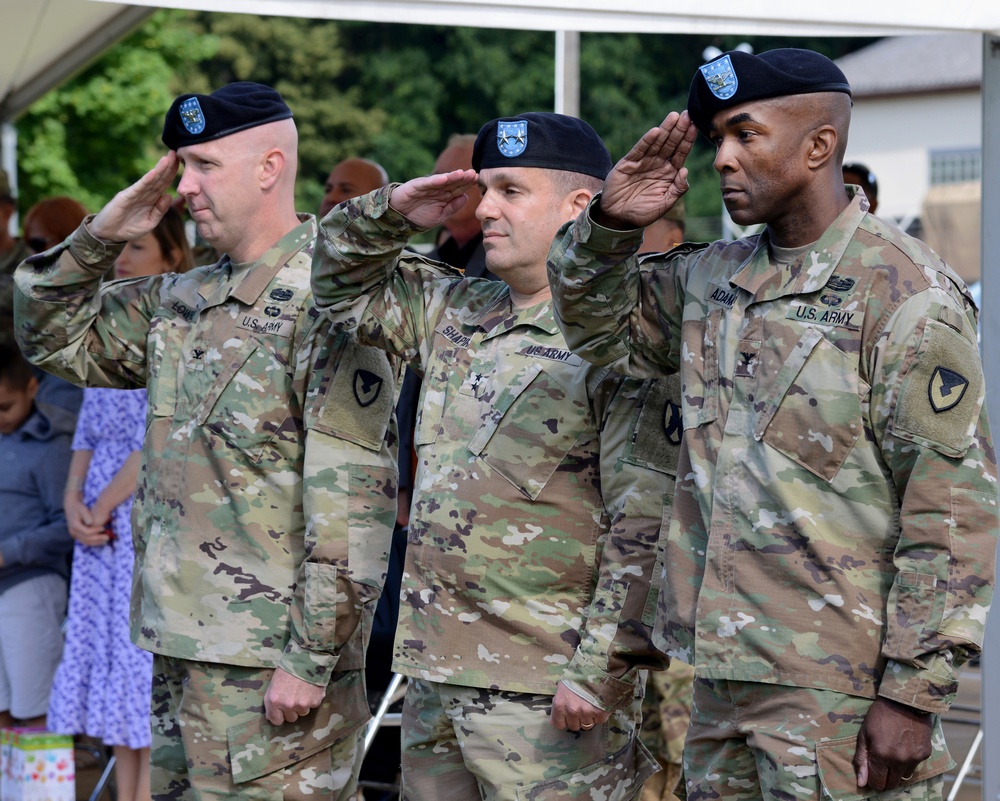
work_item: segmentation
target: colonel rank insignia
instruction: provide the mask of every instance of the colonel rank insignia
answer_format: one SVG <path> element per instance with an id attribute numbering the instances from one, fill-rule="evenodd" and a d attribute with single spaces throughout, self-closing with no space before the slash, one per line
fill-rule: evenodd
<path id="1" fill-rule="evenodd" d="M 515 121 L 499 121 L 497 125 L 497 145 L 501 154 L 509 158 L 517 157 L 525 151 L 527 145 L 528 129 L 528 123 L 525 119 Z"/>
<path id="2" fill-rule="evenodd" d="M 710 90 L 714 96 L 721 100 L 727 100 L 737 93 L 738 81 L 729 54 L 704 65 L 699 68 L 703 75 Z"/>
<path id="3" fill-rule="evenodd" d="M 969 384 L 969 380 L 954 371 L 938 366 L 933 373 L 928 388 L 929 399 L 931 406 L 935 413 L 942 413 L 956 406 L 962 399 Z"/>
<path id="4" fill-rule="evenodd" d="M 188 132 L 194 135 L 200 134 L 205 130 L 206 122 L 198 98 L 192 97 L 185 100 L 180 104 L 179 111 L 183 125 Z"/>

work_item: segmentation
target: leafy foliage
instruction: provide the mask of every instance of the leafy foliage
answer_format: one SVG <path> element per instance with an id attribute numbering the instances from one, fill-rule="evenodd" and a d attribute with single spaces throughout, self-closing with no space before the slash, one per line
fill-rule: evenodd
<path id="1" fill-rule="evenodd" d="M 159 136 L 163 113 L 178 92 L 207 92 L 233 80 L 252 80 L 275 86 L 293 109 L 300 135 L 299 208 L 310 211 L 318 206 L 325 177 L 335 163 L 351 155 L 374 158 L 398 181 L 429 172 L 450 133 L 475 132 L 489 118 L 552 108 L 554 87 L 554 36 L 545 32 L 366 23 L 162 10 L 85 72 L 38 102 L 19 122 L 22 206 L 49 194 L 68 193 L 95 210 L 116 191 L 141 175 L 162 151 Z M 746 38 L 635 34 L 582 34 L 581 39 L 581 113 L 604 138 L 614 159 L 622 156 L 641 135 L 673 109 L 684 108 L 689 83 L 707 44 L 730 50 Z M 687 200 L 689 215 L 716 215 L 720 207 L 712 149 L 701 141 L 689 160 L 692 187 Z M 753 37 L 746 40 L 758 51 L 785 46 L 809 47 L 836 57 L 872 41 L 855 39 Z"/>

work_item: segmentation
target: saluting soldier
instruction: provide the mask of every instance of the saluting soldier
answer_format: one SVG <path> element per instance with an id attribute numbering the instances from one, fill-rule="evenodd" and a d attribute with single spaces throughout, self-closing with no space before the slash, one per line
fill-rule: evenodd
<path id="1" fill-rule="evenodd" d="M 90 386 L 148 389 L 148 425 L 134 507 L 136 566 L 131 624 L 133 642 L 154 653 L 152 794 L 155 799 L 235 798 L 352 798 L 356 780 L 359 734 L 369 715 L 364 689 L 364 647 L 383 576 L 396 507 L 392 372 L 385 355 L 336 332 L 314 306 L 308 279 L 317 226 L 313 217 L 294 213 L 293 192 L 297 161 L 297 134 L 291 111 L 276 90 L 242 81 L 208 94 L 177 97 L 166 116 L 162 140 L 169 150 L 154 169 L 82 224 L 68 241 L 24 263 L 18 270 L 17 336 L 30 360 L 61 377 Z M 151 231 L 171 202 L 167 193 L 181 163 L 184 168 L 178 189 L 205 240 L 224 255 L 217 264 L 178 275 L 102 282 L 125 243 Z"/>
<path id="2" fill-rule="evenodd" d="M 689 799 L 939 798 L 950 760 L 939 721 L 954 699 L 960 666 L 979 651 L 992 592 L 998 521 L 996 461 L 987 420 L 974 303 L 959 277 L 926 246 L 870 214 L 865 199 L 841 177 L 851 111 L 850 86 L 836 64 L 811 50 L 779 49 L 757 56 L 733 51 L 699 68 L 693 79 L 686 114 L 673 113 L 643 137 L 609 175 L 602 193 L 556 240 L 548 261 L 557 315 L 572 350 L 590 360 L 640 377 L 680 372 L 684 432 L 656 636 L 659 645 L 695 666 L 694 708 L 684 756 L 685 791 Z M 724 204 L 737 224 L 765 223 L 760 235 L 680 249 L 637 263 L 642 227 L 661 216 L 688 186 L 683 163 L 698 130 L 714 142 Z"/>
<path id="3" fill-rule="evenodd" d="M 644 667 L 661 667 L 664 659 L 650 643 L 660 523 L 664 500 L 672 487 L 665 392 L 657 383 L 629 380 L 570 354 L 553 318 L 544 260 L 555 230 L 583 210 L 611 167 L 610 155 L 592 128 L 574 117 L 534 112 L 489 122 L 479 133 L 472 155 L 482 199 L 478 207 L 488 269 L 502 281 L 474 278 L 402 250 L 413 233 L 436 226 L 465 203 L 475 170 L 460 170 L 395 184 L 341 205 L 322 221 L 312 280 L 317 303 L 362 340 L 406 360 L 423 380 L 415 439 L 418 457 L 393 667 L 410 678 L 403 711 L 403 797 L 411 801 L 540 798 L 575 793 L 612 800 L 633 798 L 657 766 L 636 738 Z"/>

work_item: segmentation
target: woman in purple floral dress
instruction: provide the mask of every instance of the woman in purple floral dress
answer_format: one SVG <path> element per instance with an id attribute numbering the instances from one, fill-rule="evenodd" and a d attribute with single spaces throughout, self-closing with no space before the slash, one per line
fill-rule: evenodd
<path id="1" fill-rule="evenodd" d="M 87 388 L 79 415 L 64 503 L 69 530 L 75 541 L 64 652 L 51 690 L 48 724 L 51 731 L 92 736 L 113 747 L 116 759 L 116 785 L 118 801 L 148 801 L 152 655 L 132 645 L 129 632 L 129 611 L 134 557 L 130 515 L 145 430 L 146 391 Z M 154 232 L 128 245 L 115 264 L 116 276 L 132 278 L 188 269 L 191 259 L 180 215 L 171 209 Z"/>

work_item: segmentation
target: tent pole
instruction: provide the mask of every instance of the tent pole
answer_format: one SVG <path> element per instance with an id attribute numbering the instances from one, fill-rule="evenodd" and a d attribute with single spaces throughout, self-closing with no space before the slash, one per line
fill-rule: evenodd
<path id="1" fill-rule="evenodd" d="M 980 328 L 987 393 L 987 407 L 994 432 L 1000 431 L 1000 307 L 1000 226 L 994 224 L 1000 217 L 1000 98 L 1000 38 L 983 35 L 982 125 L 982 201 L 981 250 L 982 310 L 980 316 Z M 981 763 L 983 770 L 982 800 L 990 801 L 1000 800 L 1000 663 L 1000 595 L 997 595 L 987 623 L 981 673 L 981 700 L 984 735 Z"/>
<path id="2" fill-rule="evenodd" d="M 576 31 L 555 31 L 555 112 L 576 117 L 580 117 L 580 95 L 579 76 L 580 54 L 580 33 Z"/>
<path id="3" fill-rule="evenodd" d="M 0 168 L 6 171 L 9 179 L 11 193 L 16 199 L 18 196 L 17 153 L 17 131 L 15 125 L 10 122 L 3 122 L 0 126 Z M 11 234 L 16 236 L 19 229 L 18 208 L 15 207 L 14 213 L 11 217 L 9 225 Z"/>

